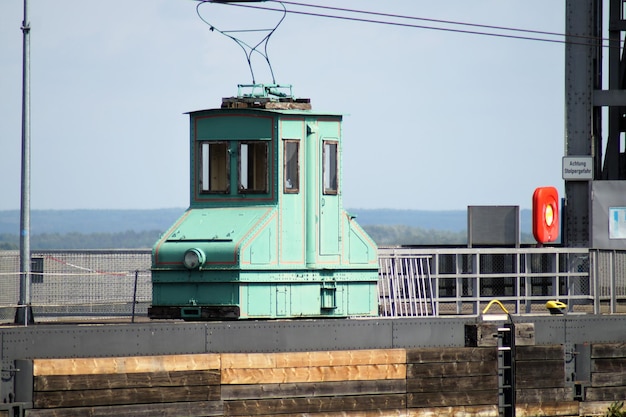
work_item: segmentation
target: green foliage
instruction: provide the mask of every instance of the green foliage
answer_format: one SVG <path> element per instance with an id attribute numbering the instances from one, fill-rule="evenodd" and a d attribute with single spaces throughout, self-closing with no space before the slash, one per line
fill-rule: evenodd
<path id="1" fill-rule="evenodd" d="M 0 250 L 18 250 L 19 248 L 19 244 L 8 241 L 5 241 L 5 236 L 7 235 L 0 235 Z M 11 240 L 13 240 L 12 237 Z"/>
<path id="2" fill-rule="evenodd" d="M 127 210 L 31 210 L 31 235 L 49 233 L 66 233 L 75 232 L 88 234 L 93 233 L 122 233 L 128 230 L 142 231 L 157 230 L 167 230 L 184 212 L 184 208 L 175 208 L 171 209 Z M 20 229 L 20 212 L 16 210 L 0 211 L 0 234 L 5 233 L 18 234 Z"/>
<path id="3" fill-rule="evenodd" d="M 626 410 L 623 410 L 624 402 L 620 402 L 616 401 L 609 406 L 606 414 L 604 415 L 607 417 L 626 417 Z"/>
<path id="4" fill-rule="evenodd" d="M 131 231 L 106 233 L 102 232 L 92 233 L 79 233 L 75 232 L 63 233 L 55 233 L 31 234 L 31 250 L 64 250 L 73 249 L 77 250 L 100 249 L 124 249 L 151 248 L 158 239 L 163 230 Z M 419 228 L 402 225 L 367 225 L 363 227 L 379 246 L 414 245 L 429 245 L 434 246 L 457 245 L 466 245 L 466 231 L 451 231 Z M 19 236 L 5 233 L 0 235 L 0 250 L 19 250 Z M 522 243 L 534 243 L 531 237 L 522 235 Z"/>
<path id="5" fill-rule="evenodd" d="M 31 236 L 31 250 L 65 250 L 72 249 L 76 250 L 99 249 L 124 249 L 151 248 L 159 238 L 161 231 L 153 230 L 137 232 L 130 231 L 115 233 L 97 233 L 85 234 L 72 232 L 64 234 L 56 233 L 49 233 L 34 235 Z M 19 249 L 19 239 L 16 235 L 0 234 L 0 250 Z"/>
<path id="6" fill-rule="evenodd" d="M 465 244 L 466 240 L 466 231 L 455 232 L 442 230 L 428 230 L 417 227 L 409 227 L 402 225 L 371 225 L 363 227 L 367 232 L 379 246 L 404 245 L 456 245 Z"/>
<path id="7" fill-rule="evenodd" d="M 451 245 L 466 245 L 467 241 L 467 233 L 465 230 L 457 231 L 453 231 L 429 229 L 425 229 L 417 227 L 409 227 L 405 225 L 366 225 L 362 226 L 379 246 L 410 245 L 430 245 L 434 246 Z M 521 243 L 528 244 L 537 243 L 532 236 L 527 234 L 521 234 Z"/>

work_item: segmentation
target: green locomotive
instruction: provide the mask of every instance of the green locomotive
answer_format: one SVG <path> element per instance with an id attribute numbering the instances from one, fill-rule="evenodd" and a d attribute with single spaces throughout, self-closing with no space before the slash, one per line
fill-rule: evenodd
<path id="1" fill-rule="evenodd" d="M 190 320 L 318 317 L 374 316 L 378 314 L 377 282 L 378 278 L 377 248 L 374 242 L 342 207 L 341 172 L 342 115 L 312 112 L 308 99 L 296 99 L 291 96 L 273 96 L 271 87 L 261 86 L 262 94 L 241 95 L 223 100 L 222 108 L 190 112 L 190 207 L 153 247 L 151 268 L 153 293 L 149 316 L 154 319 L 179 318 Z"/>

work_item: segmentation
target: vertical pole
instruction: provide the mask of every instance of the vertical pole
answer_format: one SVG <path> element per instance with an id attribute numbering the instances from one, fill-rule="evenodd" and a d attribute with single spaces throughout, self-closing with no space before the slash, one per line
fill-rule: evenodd
<path id="1" fill-rule="evenodd" d="M 131 322 L 133 323 L 135 322 L 135 318 L 137 293 L 137 289 L 138 277 L 139 271 L 137 270 L 135 271 L 134 284 L 133 296 L 132 305 L 132 311 Z"/>
<path id="2" fill-rule="evenodd" d="M 591 41 L 582 45 L 576 41 L 577 37 L 588 39 L 602 39 L 601 19 L 597 19 L 597 13 L 602 10 L 602 0 L 566 0 L 566 22 L 565 69 L 565 156 L 593 156 L 596 173 L 601 162 L 601 149 L 597 149 L 597 142 L 601 136 L 601 112 L 599 107 L 594 107 L 593 99 L 594 89 L 601 89 L 601 42 L 595 46 Z M 590 182 L 565 180 L 565 212 L 562 239 L 565 247 L 587 247 L 591 244 Z"/>
<path id="3" fill-rule="evenodd" d="M 600 255 L 600 251 L 594 250 L 589 252 L 590 256 L 591 267 L 589 269 L 589 277 L 590 287 L 593 292 L 593 314 L 601 314 L 600 293 L 600 276 L 599 269 Z M 608 254 L 612 255 L 610 252 Z M 614 256 L 613 254 L 611 258 Z"/>
<path id="4" fill-rule="evenodd" d="M 30 286 L 31 264 L 30 241 L 30 23 L 28 17 L 28 0 L 24 0 L 24 17 L 21 29 L 23 33 L 23 77 L 22 100 L 22 159 L 21 182 L 21 204 L 20 227 L 20 288 L 18 304 L 15 319 L 16 324 L 22 324 L 27 325 L 34 322 L 30 305 Z"/>

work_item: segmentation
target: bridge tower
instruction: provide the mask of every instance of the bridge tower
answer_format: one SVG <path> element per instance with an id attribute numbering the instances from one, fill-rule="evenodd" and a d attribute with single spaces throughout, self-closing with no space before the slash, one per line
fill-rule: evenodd
<path id="1" fill-rule="evenodd" d="M 626 113 L 626 64 L 623 45 L 620 40 L 626 31 L 626 21 L 624 17 L 624 0 L 584 0 L 566 0 L 565 93 L 566 97 L 565 126 L 565 155 L 563 159 L 563 178 L 565 182 L 565 195 L 562 239 L 565 245 L 571 247 L 588 247 L 612 249 L 626 249 L 626 155 L 625 151 Z M 603 25 L 608 14 L 608 41 Z"/>

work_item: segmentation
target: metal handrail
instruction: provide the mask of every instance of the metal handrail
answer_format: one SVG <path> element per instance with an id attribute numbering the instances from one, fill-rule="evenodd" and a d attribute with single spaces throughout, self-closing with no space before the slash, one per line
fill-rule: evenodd
<path id="1" fill-rule="evenodd" d="M 461 315 L 468 314 L 477 315 L 483 306 L 496 297 L 509 305 L 514 314 L 534 313 L 545 310 L 545 301 L 558 300 L 568 304 L 569 311 L 595 312 L 594 278 L 590 262 L 590 250 L 583 248 L 421 248 L 390 247 L 379 249 L 380 272 L 379 299 L 382 316 L 410 316 L 456 314 Z M 390 263 L 402 264 L 416 260 L 428 260 L 428 270 L 415 270 L 400 276 L 387 270 Z M 401 291 L 400 285 L 430 289 L 419 294 L 428 297 L 422 298 L 409 292 Z M 417 305 L 429 307 L 416 313 L 410 308 Z M 542 258 L 532 258 L 538 255 Z"/>

